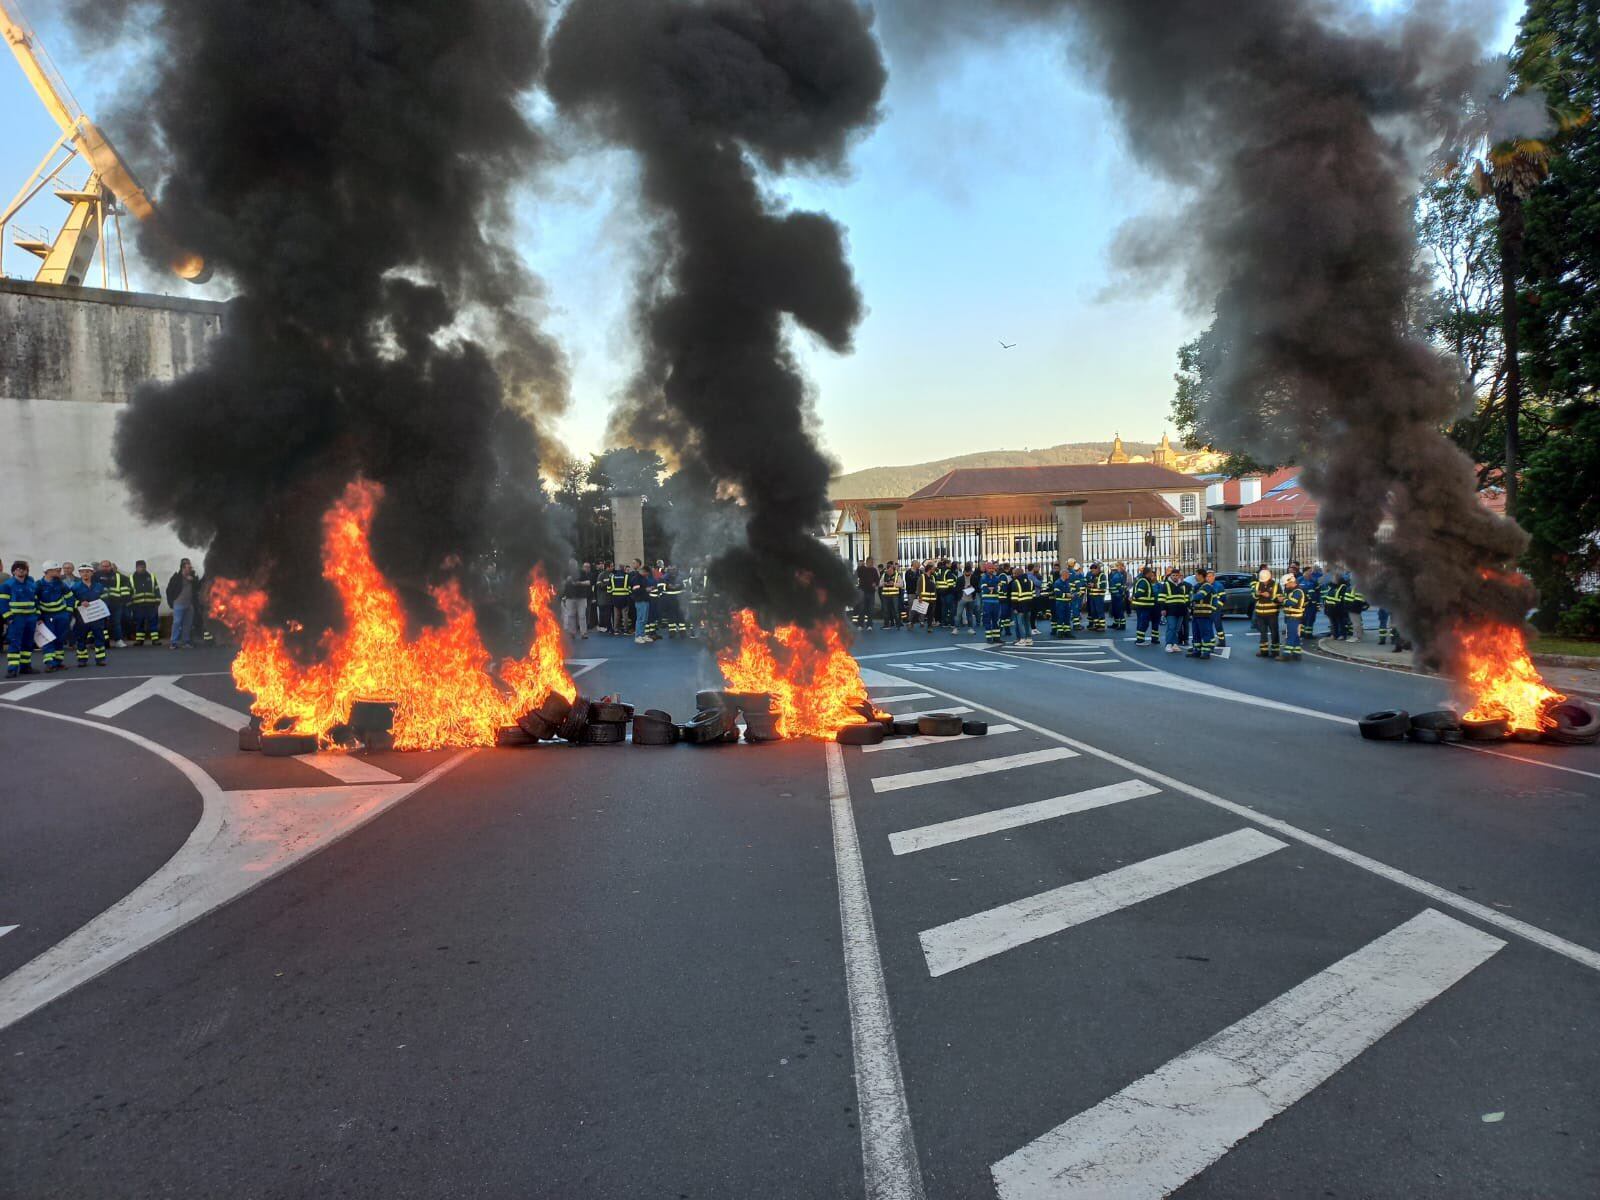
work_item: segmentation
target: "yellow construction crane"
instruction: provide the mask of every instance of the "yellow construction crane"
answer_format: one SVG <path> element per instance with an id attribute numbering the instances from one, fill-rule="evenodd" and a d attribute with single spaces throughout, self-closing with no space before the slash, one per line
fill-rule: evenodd
<path id="1" fill-rule="evenodd" d="M 69 217 L 53 241 L 19 236 L 14 244 L 42 259 L 35 281 L 54 284 L 84 284 L 96 251 L 102 247 L 106 218 L 111 217 L 120 233 L 119 212 L 125 209 L 154 231 L 160 244 L 170 248 L 166 256 L 171 271 L 191 283 L 204 283 L 211 273 L 203 258 L 184 248 L 163 229 L 151 199 L 103 132 L 82 111 L 17 10 L 13 0 L 0 0 L 0 30 L 23 72 L 60 129 L 60 135 L 0 217 L 0 235 L 18 212 L 79 156 L 91 170 L 83 187 L 60 187 L 55 194 L 70 205 Z M 108 253 L 102 256 L 102 283 L 109 283 Z"/>

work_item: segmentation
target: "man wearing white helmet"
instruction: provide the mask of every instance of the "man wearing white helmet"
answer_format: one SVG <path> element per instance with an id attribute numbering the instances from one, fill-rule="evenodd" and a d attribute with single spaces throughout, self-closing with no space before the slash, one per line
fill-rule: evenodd
<path id="1" fill-rule="evenodd" d="M 45 672 L 49 673 L 61 670 L 65 667 L 65 654 L 72 627 L 72 616 L 74 609 L 70 592 L 70 580 L 63 581 L 61 563 L 48 561 L 43 564 L 42 575 L 38 585 L 37 600 L 40 623 L 45 625 L 55 638 L 43 648 L 42 658 Z"/>
<path id="2" fill-rule="evenodd" d="M 1286 571 L 1281 580 L 1281 589 L 1283 596 L 1282 609 L 1284 620 L 1284 638 L 1282 656 L 1285 661 L 1301 661 L 1303 652 L 1301 637 L 1301 623 L 1306 610 L 1306 590 L 1299 585 L 1295 572 Z"/>
<path id="3" fill-rule="evenodd" d="M 1273 577 L 1270 567 L 1263 563 L 1258 570 L 1257 579 L 1252 591 L 1254 623 L 1260 637 L 1257 653 L 1258 657 L 1278 657 L 1280 652 L 1280 636 L 1278 615 L 1282 604 L 1283 594 L 1281 586 Z"/>

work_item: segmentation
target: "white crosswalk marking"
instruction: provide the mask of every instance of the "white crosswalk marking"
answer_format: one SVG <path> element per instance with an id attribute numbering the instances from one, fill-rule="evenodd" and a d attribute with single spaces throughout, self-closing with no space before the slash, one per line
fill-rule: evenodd
<path id="1" fill-rule="evenodd" d="M 968 714 L 974 711 L 970 706 L 951 706 L 943 708 L 906 712 L 901 712 L 893 714 L 897 720 L 911 720 L 924 716 L 942 713 L 954 715 Z"/>
<path id="2" fill-rule="evenodd" d="M 991 1171 L 1001 1200 L 1059 1200 L 1164 1197 L 1220 1159 L 1232 1146 L 1304 1096 L 1504 947 L 1504 941 L 1428 908 L 1414 918 L 1333 965 L 1213 1037 L 995 1164 Z"/>
<path id="3" fill-rule="evenodd" d="M 14 924 L 8 925 L 0 926 L 0 938 L 20 927 L 19 925 Z"/>
<path id="4" fill-rule="evenodd" d="M 897 737 L 887 739 L 881 743 L 863 748 L 864 753 L 946 744 L 959 744 L 979 737 L 998 735 L 1018 731 L 1018 726 L 1010 724 L 997 724 L 988 727 L 988 734 L 941 736 L 928 735 Z M 953 709 L 948 711 L 953 713 L 959 711 Z"/>
<path id="5" fill-rule="evenodd" d="M 881 704 L 886 704 L 916 700 L 931 699 L 933 693 L 925 692 L 910 692 L 902 694 L 889 696 L 878 696 L 873 698 L 874 703 Z"/>
<path id="6" fill-rule="evenodd" d="M 59 686 L 62 680 L 31 682 L 16 688 L 10 688 L 0 691 L 0 701 L 16 703 L 30 699 Z"/>
<path id="7" fill-rule="evenodd" d="M 943 767 L 874 778 L 872 784 L 875 792 L 881 793 L 922 786 L 1077 757 L 1077 752 L 1063 747 L 1053 747 L 1044 749 Z"/>
<path id="8" fill-rule="evenodd" d="M 331 752 L 319 752 L 310 754 L 293 756 L 295 760 L 348 784 L 391 783 L 400 781 L 400 777 L 361 758 L 346 754 Z"/>
<path id="9" fill-rule="evenodd" d="M 1140 780 L 1130 780 L 1063 796 L 1004 808 L 890 834 L 891 851 L 897 855 L 910 853 L 980 836 L 1159 793 L 1159 789 Z"/>
<path id="10" fill-rule="evenodd" d="M 931 976 L 938 977 L 1010 949 L 1150 899 L 1252 861 L 1283 848 L 1288 844 L 1254 829 L 1244 829 L 965 917 L 919 934 Z"/>

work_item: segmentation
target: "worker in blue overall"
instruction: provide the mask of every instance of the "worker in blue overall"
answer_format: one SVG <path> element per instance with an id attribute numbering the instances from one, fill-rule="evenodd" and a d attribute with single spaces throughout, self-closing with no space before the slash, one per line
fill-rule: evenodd
<path id="1" fill-rule="evenodd" d="M 1072 585 L 1067 568 L 1063 565 L 1059 567 L 1049 587 L 1052 609 L 1052 637 L 1057 639 L 1074 638 L 1069 619 Z"/>
<path id="2" fill-rule="evenodd" d="M 130 606 L 132 639 L 135 646 L 155 645 L 160 642 L 160 617 L 161 589 L 158 577 L 148 570 L 145 559 L 136 560 L 134 573 L 131 578 Z"/>
<path id="3" fill-rule="evenodd" d="M 1085 598 L 1087 627 L 1090 632 L 1106 633 L 1109 602 L 1109 590 L 1107 578 L 1100 563 L 1091 563 L 1085 581 Z"/>
<path id="4" fill-rule="evenodd" d="M 978 592 L 985 643 L 993 645 L 1001 642 L 1000 605 L 1000 576 L 993 562 L 985 562 L 978 578 Z"/>
<path id="5" fill-rule="evenodd" d="M 45 673 L 50 673 L 64 669 L 66 651 L 70 642 L 73 623 L 74 600 L 72 592 L 73 581 L 61 579 L 61 565 L 56 562 L 45 562 L 42 577 L 37 583 L 37 605 L 39 621 L 46 626 L 55 638 L 43 648 L 42 656 Z"/>
<path id="6" fill-rule="evenodd" d="M 1013 621 L 1012 598 L 1013 586 L 1012 569 L 1009 564 L 1002 563 L 998 569 L 997 592 L 999 599 L 999 617 L 1000 641 L 1004 642 L 1010 638 Z"/>
<path id="7" fill-rule="evenodd" d="M 1301 627 L 1306 611 L 1306 592 L 1299 584 L 1293 571 L 1285 573 L 1281 580 L 1282 596 L 1281 610 L 1284 620 L 1284 637 L 1281 653 L 1282 661 L 1301 661 L 1303 654 Z"/>
<path id="8" fill-rule="evenodd" d="M 1135 645 L 1160 645 L 1160 634 L 1156 614 L 1156 584 L 1154 567 L 1146 563 L 1133 583 L 1131 605 L 1135 619 L 1136 628 Z"/>
<path id="9" fill-rule="evenodd" d="M 1112 567 L 1108 575 L 1109 602 L 1111 626 L 1115 631 L 1125 631 L 1127 622 L 1129 579 L 1125 563 L 1118 561 Z"/>
<path id="10" fill-rule="evenodd" d="M 21 674 L 34 674 L 31 662 L 38 619 L 37 596 L 37 582 L 30 577 L 28 562 L 18 559 L 11 564 L 11 573 L 0 585 L 0 621 L 5 622 L 6 678 L 14 678 Z"/>
<path id="11" fill-rule="evenodd" d="M 1216 646 L 1215 633 L 1216 616 L 1220 603 L 1214 571 L 1208 569 L 1197 572 L 1197 581 L 1190 598 L 1191 628 L 1191 642 L 1187 656 L 1206 660 L 1211 658 Z"/>
<path id="12" fill-rule="evenodd" d="M 72 594 L 79 608 L 77 627 L 77 661 L 80 668 L 87 667 L 92 652 L 96 667 L 105 667 L 107 663 L 107 649 L 109 641 L 109 605 L 105 616 L 91 618 L 82 616 L 82 607 L 104 599 L 106 588 L 95 579 L 95 566 L 86 562 L 79 570 L 79 578 L 72 588 Z"/>

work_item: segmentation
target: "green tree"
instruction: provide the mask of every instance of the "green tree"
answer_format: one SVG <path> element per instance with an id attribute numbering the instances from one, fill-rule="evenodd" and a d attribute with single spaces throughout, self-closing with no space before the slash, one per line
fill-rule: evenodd
<path id="1" fill-rule="evenodd" d="M 1178 348 L 1178 369 L 1174 376 L 1176 388 L 1169 412 L 1185 449 L 1226 448 L 1227 456 L 1219 469 L 1230 477 L 1269 472 L 1274 465 L 1263 463 L 1242 452 L 1232 449 L 1223 433 L 1211 425 L 1208 416 L 1216 410 L 1212 407 L 1214 381 L 1222 367 L 1226 349 L 1214 323 L 1204 331 Z"/>

